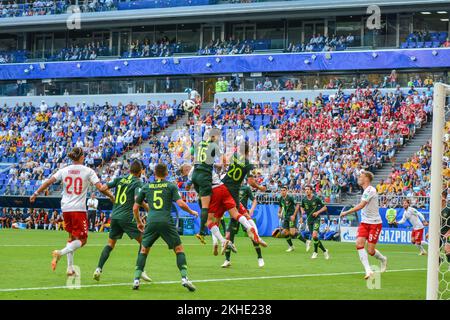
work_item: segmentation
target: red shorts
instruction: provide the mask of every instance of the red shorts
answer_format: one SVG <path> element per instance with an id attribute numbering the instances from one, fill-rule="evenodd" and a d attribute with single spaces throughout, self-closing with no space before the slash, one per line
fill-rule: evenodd
<path id="1" fill-rule="evenodd" d="M 63 212 L 63 216 L 65 225 L 65 230 L 72 235 L 72 237 L 80 239 L 87 239 L 88 235 L 88 221 L 86 212 Z"/>
<path id="2" fill-rule="evenodd" d="M 234 200 L 229 191 L 225 185 L 220 185 L 220 186 L 213 188 L 209 208 L 209 213 L 214 214 L 214 217 L 220 219 L 222 218 L 225 212 L 237 206 Z"/>
<path id="3" fill-rule="evenodd" d="M 361 223 L 359 226 L 357 233 L 357 237 L 362 237 L 367 239 L 368 243 L 376 244 L 378 241 L 378 239 L 382 229 L 382 224 L 373 224 Z"/>
<path id="4" fill-rule="evenodd" d="M 412 232 L 411 239 L 412 237 L 412 242 L 416 244 L 421 244 L 421 243 L 423 240 L 424 228 L 417 230 L 413 230 Z"/>

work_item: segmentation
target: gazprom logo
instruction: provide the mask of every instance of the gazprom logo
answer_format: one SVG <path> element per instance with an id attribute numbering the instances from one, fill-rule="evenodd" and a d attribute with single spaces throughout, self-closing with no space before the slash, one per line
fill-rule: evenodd
<path id="1" fill-rule="evenodd" d="M 350 241 L 355 240 L 356 240 L 356 236 L 355 235 L 351 235 L 350 232 L 351 231 L 348 231 L 343 234 L 343 239 L 346 240 Z"/>

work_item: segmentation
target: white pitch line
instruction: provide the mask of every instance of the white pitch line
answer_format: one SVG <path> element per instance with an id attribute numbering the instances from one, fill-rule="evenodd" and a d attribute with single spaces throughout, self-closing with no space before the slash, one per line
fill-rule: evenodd
<path id="1" fill-rule="evenodd" d="M 312 277 L 335 276 L 347 275 L 364 274 L 364 272 L 358 271 L 353 272 L 332 273 L 314 274 L 287 275 L 273 276 L 247 277 L 231 278 L 213 279 L 209 279 L 193 280 L 192 283 L 202 283 L 214 282 L 235 281 L 257 280 L 276 279 L 299 278 Z M 45 287 L 23 288 L 18 288 L 0 289 L 0 292 L 34 291 L 39 291 L 61 289 L 73 289 L 66 286 L 54 286 L 52 287 Z M 132 286 L 132 283 L 112 283 L 110 284 L 103 284 L 81 285 L 76 288 L 89 288 L 104 287 L 127 286 Z M 181 282 L 178 280 L 174 281 L 163 281 L 147 283 L 141 283 L 145 285 L 170 284 L 178 284 Z M 385 272 L 400 272 L 423 271 L 427 268 L 418 268 L 416 269 L 408 269 L 388 270 Z"/>

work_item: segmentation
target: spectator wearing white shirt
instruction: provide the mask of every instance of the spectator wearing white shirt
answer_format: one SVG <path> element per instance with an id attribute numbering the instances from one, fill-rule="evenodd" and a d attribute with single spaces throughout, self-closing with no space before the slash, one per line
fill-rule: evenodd
<path id="1" fill-rule="evenodd" d="M 92 191 L 90 199 L 87 200 L 88 214 L 89 229 L 92 231 L 95 227 L 95 222 L 97 214 L 98 205 L 98 201 L 95 196 L 95 193 L 93 192 Z"/>

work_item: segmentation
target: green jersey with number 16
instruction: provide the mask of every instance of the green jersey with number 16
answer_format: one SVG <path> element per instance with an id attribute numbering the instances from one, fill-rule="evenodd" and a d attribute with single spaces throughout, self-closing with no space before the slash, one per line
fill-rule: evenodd
<path id="1" fill-rule="evenodd" d="M 111 216 L 112 219 L 118 219 L 128 221 L 133 221 L 133 207 L 135 200 L 135 198 L 139 193 L 142 186 L 142 181 L 138 178 L 131 174 L 124 177 L 119 177 L 106 184 L 110 189 L 115 188 L 115 200 Z"/>

